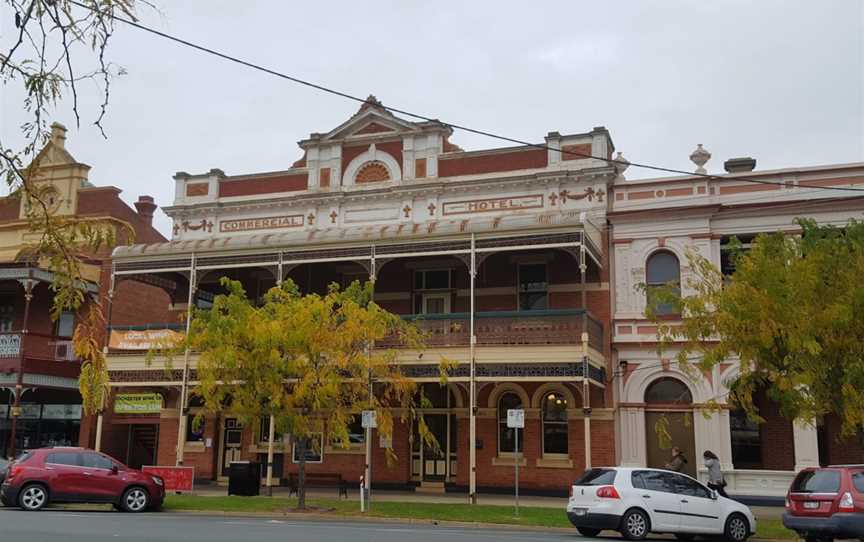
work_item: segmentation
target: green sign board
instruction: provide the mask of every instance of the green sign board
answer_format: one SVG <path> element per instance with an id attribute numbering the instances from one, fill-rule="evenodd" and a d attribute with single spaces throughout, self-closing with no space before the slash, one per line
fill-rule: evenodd
<path id="1" fill-rule="evenodd" d="M 114 403 L 114 412 L 118 414 L 150 414 L 159 413 L 162 407 L 162 396 L 157 393 L 122 393 L 115 396 Z"/>

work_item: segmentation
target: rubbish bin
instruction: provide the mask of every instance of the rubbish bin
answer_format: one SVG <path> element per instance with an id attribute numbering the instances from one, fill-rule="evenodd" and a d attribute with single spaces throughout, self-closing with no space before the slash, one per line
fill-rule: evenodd
<path id="1" fill-rule="evenodd" d="M 230 463 L 229 470 L 229 476 L 228 495 L 249 496 L 258 496 L 260 493 L 260 463 L 249 461 L 237 461 Z"/>

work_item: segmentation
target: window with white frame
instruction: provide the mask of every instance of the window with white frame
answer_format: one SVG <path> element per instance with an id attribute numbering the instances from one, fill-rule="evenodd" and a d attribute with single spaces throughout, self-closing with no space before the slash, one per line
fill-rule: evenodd
<path id="1" fill-rule="evenodd" d="M 668 300 L 662 301 L 657 299 L 658 293 L 663 289 L 671 287 L 680 295 L 680 264 L 678 258 L 671 252 L 663 250 L 651 254 L 646 263 L 646 274 L 647 300 L 649 307 L 653 308 L 657 315 L 671 315 L 676 313 L 676 305 Z"/>
<path id="2" fill-rule="evenodd" d="M 558 455 L 566 456 L 568 452 L 568 399 L 560 393 L 550 392 L 544 396 L 542 406 L 543 440 L 543 456 Z"/>
<path id="3" fill-rule="evenodd" d="M 307 463 L 319 463 L 323 462 L 324 444 L 324 438 L 323 433 L 316 433 L 310 438 L 305 439 L 305 457 Z M 292 459 L 295 464 L 300 462 L 301 446 L 298 446 L 298 438 L 293 438 L 293 444 Z"/>
<path id="4" fill-rule="evenodd" d="M 499 427 L 498 450 L 499 454 L 511 454 L 516 452 L 517 431 L 519 432 L 518 437 L 518 451 L 522 452 L 524 448 L 524 433 L 522 429 L 510 428 L 507 425 L 507 411 L 510 409 L 523 409 L 522 399 L 515 392 L 506 392 L 498 399 L 498 421 Z"/>
<path id="5" fill-rule="evenodd" d="M 432 269 L 430 270 L 417 270 L 414 274 L 414 314 L 445 314 L 451 312 L 450 303 L 451 299 L 452 269 Z"/>

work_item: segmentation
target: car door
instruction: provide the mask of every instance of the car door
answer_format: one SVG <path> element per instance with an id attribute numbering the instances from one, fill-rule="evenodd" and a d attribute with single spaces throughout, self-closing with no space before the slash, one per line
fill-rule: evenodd
<path id="1" fill-rule="evenodd" d="M 89 500 L 96 501 L 113 502 L 120 498 L 124 482 L 119 474 L 113 472 L 114 462 L 108 457 L 96 452 L 82 452 L 81 457 L 85 473 L 84 488 Z"/>
<path id="2" fill-rule="evenodd" d="M 72 451 L 59 451 L 47 454 L 45 461 L 45 468 L 52 500 L 60 501 L 77 500 L 78 487 L 81 482 L 81 471 L 79 453 Z"/>
<path id="3" fill-rule="evenodd" d="M 723 532 L 723 521 L 720 514 L 722 505 L 716 500 L 712 498 L 712 494 L 709 489 L 690 477 L 678 474 L 672 474 L 677 495 L 680 501 L 680 531 L 685 532 L 709 534 L 715 534 Z"/>
<path id="4" fill-rule="evenodd" d="M 638 470 L 631 473 L 631 483 L 634 489 L 651 516 L 652 531 L 659 532 L 677 532 L 680 520 L 680 498 L 675 494 L 673 481 L 666 472 L 658 470 Z"/>

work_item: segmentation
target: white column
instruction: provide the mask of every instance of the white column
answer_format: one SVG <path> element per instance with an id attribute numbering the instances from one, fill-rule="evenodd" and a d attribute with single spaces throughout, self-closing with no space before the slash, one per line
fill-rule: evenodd
<path id="1" fill-rule="evenodd" d="M 477 408 L 476 401 L 475 360 L 475 344 L 476 344 L 474 315 L 475 311 L 475 289 L 476 266 L 475 237 L 472 232 L 471 240 L 470 263 L 469 269 L 470 293 L 469 338 L 470 383 L 469 400 L 469 503 L 476 504 L 477 500 L 476 489 L 476 412 Z"/>
<path id="2" fill-rule="evenodd" d="M 646 438 L 645 417 L 644 408 L 638 408 L 626 407 L 620 409 L 621 466 L 626 467 L 644 467 L 646 464 Z"/>
<path id="3" fill-rule="evenodd" d="M 793 422 L 793 440 L 794 444 L 795 468 L 796 471 L 809 467 L 819 467 L 819 457 L 817 431 L 815 424 L 811 422 L 798 419 Z"/>
<path id="4" fill-rule="evenodd" d="M 179 400 L 179 409 L 178 432 L 176 455 L 176 466 L 183 466 L 187 418 L 188 386 L 189 366 L 190 348 L 187 346 L 184 353 L 184 365 L 182 374 L 181 393 Z M 191 321 L 194 301 L 195 297 L 194 294 L 197 282 L 196 271 L 196 256 L 194 252 L 191 257 L 190 272 L 188 288 L 186 331 L 186 338 L 188 339 L 191 329 Z"/>

